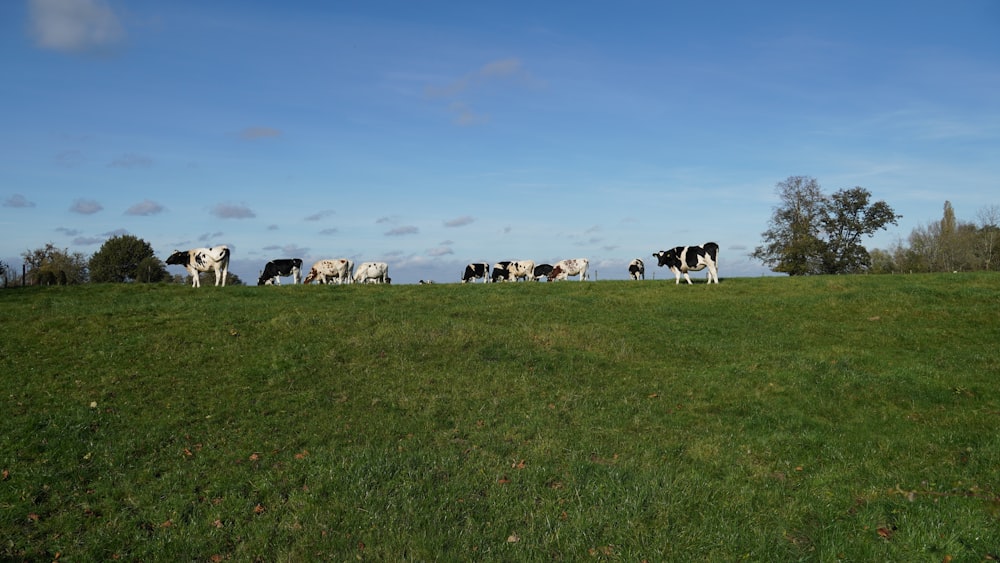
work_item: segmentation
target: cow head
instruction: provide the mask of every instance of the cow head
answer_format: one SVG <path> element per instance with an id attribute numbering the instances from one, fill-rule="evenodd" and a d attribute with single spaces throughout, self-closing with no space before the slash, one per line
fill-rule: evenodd
<path id="1" fill-rule="evenodd" d="M 548 281 L 554 281 L 563 271 L 561 266 L 557 265 L 552 269 L 548 275 Z"/>
<path id="2" fill-rule="evenodd" d="M 315 268 L 311 268 L 309 272 L 303 281 L 303 285 L 311 283 L 314 279 L 316 279 L 319 273 Z"/>
<path id="3" fill-rule="evenodd" d="M 164 261 L 168 265 L 186 265 L 189 263 L 190 255 L 189 251 L 182 251 L 176 250 Z"/>
<path id="4" fill-rule="evenodd" d="M 668 263 L 672 260 L 678 260 L 674 249 L 665 251 L 659 251 L 651 256 L 658 258 L 658 267 L 661 267 Z"/>

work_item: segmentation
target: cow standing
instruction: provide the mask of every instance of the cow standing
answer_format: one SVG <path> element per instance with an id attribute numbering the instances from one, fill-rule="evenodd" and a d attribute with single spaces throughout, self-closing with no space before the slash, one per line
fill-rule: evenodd
<path id="1" fill-rule="evenodd" d="M 631 261 L 628 268 L 629 274 L 631 279 L 635 280 L 644 279 L 644 273 L 645 269 L 644 267 L 644 263 L 641 259 L 637 258 Z"/>
<path id="2" fill-rule="evenodd" d="M 230 251 L 226 245 L 212 247 L 191 249 L 186 251 L 175 250 L 164 262 L 168 265 L 183 265 L 193 279 L 192 287 L 200 287 L 199 273 L 214 270 L 216 281 L 215 285 L 225 287 L 230 257 Z"/>
<path id="3" fill-rule="evenodd" d="M 565 280 L 570 276 L 579 275 L 580 282 L 588 279 L 589 259 L 568 259 L 557 262 L 548 276 L 548 281 Z"/>
<path id="4" fill-rule="evenodd" d="M 536 265 L 533 271 L 533 277 L 535 281 L 541 281 L 542 278 L 547 278 L 553 269 L 553 266 L 549 264 L 540 264 Z"/>
<path id="5" fill-rule="evenodd" d="M 484 262 L 485 263 L 469 263 L 466 267 L 462 277 L 462 283 L 467 283 L 476 279 L 482 278 L 486 284 L 490 282 L 490 269 L 489 264 Z"/>
<path id="6" fill-rule="evenodd" d="M 675 275 L 677 285 L 682 274 L 689 284 L 693 284 L 687 272 L 708 269 L 708 283 L 719 283 L 718 278 L 717 263 L 719 246 L 712 241 L 699 246 L 676 247 L 672 249 L 658 252 L 652 255 L 658 259 L 658 266 L 667 266 Z"/>
<path id="7" fill-rule="evenodd" d="M 354 283 L 383 283 L 388 284 L 392 282 L 388 275 L 388 265 L 384 262 L 365 262 L 358 266 L 357 270 L 354 276 Z"/>
<path id="8" fill-rule="evenodd" d="M 496 263 L 495 263 L 492 271 L 491 278 L 492 282 L 508 281 L 509 277 L 509 272 L 508 267 L 511 262 L 509 261 L 501 261 Z"/>
<path id="9" fill-rule="evenodd" d="M 353 275 L 354 264 L 352 260 L 346 259 L 326 259 L 317 261 L 313 264 L 309 272 L 303 281 L 303 284 L 308 284 L 315 280 L 319 283 L 327 284 L 336 279 L 339 284 L 350 283 Z"/>
<path id="10" fill-rule="evenodd" d="M 294 285 L 301 282 L 301 273 L 302 261 L 299 257 L 293 259 L 278 259 L 267 262 L 258 280 L 258 286 L 265 285 L 280 285 L 280 277 L 292 276 Z"/>
<path id="11" fill-rule="evenodd" d="M 526 281 L 534 277 L 535 264 L 533 260 L 518 260 L 516 261 L 512 261 L 508 264 L 507 269 L 508 274 L 507 279 L 509 281 L 517 281 L 522 278 Z"/>

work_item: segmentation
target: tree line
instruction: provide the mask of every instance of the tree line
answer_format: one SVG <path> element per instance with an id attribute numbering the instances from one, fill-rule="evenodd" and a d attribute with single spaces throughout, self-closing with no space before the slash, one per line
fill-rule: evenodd
<path id="1" fill-rule="evenodd" d="M 888 249 L 872 251 L 871 272 L 876 273 L 912 273 L 978 271 L 999 271 L 1000 265 L 1000 205 L 989 205 L 978 210 L 976 222 L 958 220 L 951 202 L 945 200 L 942 219 L 913 229 L 905 243 L 900 239 Z"/>
<path id="2" fill-rule="evenodd" d="M 1000 207 L 992 204 L 979 211 L 977 223 L 959 221 L 950 202 L 945 200 L 942 220 L 913 229 L 905 244 L 901 239 L 888 250 L 874 249 L 870 252 L 861 242 L 889 225 L 896 225 L 901 217 L 884 201 L 872 201 L 872 193 L 861 187 L 840 190 L 830 195 L 824 194 L 815 178 L 804 176 L 792 176 L 775 186 L 780 202 L 775 208 L 767 230 L 761 234 L 764 243 L 749 255 L 761 261 L 774 271 L 795 275 L 872 273 L 914 273 L 999 270 L 998 250 L 1000 246 Z"/>
<path id="3" fill-rule="evenodd" d="M 188 283 L 183 275 L 172 276 L 162 261 L 156 257 L 152 247 L 146 240 L 126 234 L 112 237 L 104 242 L 100 249 L 88 258 L 80 252 L 71 252 L 67 249 L 60 249 L 49 243 L 40 248 L 26 251 L 21 255 L 27 270 L 21 284 L 38 285 L 69 285 L 89 283 Z M 227 285 L 241 285 L 242 281 L 234 274 L 230 273 L 227 278 Z M 0 261 L 0 272 L 6 281 L 10 268 Z"/>
<path id="4" fill-rule="evenodd" d="M 872 201 L 872 192 L 862 187 L 843 189 L 829 195 L 824 193 L 816 179 L 808 176 L 791 176 L 776 185 L 779 204 L 775 207 L 767 229 L 761 235 L 763 243 L 750 253 L 750 257 L 760 261 L 774 271 L 794 276 L 803 275 L 875 273 L 907 273 L 1000 270 L 1000 206 L 993 205 L 980 209 L 976 223 L 959 221 L 950 202 L 945 200 L 942 219 L 914 229 L 904 243 L 901 239 L 890 248 L 868 250 L 863 243 L 865 238 L 898 223 L 901 217 L 884 201 Z M 36 285 L 62 285 L 86 283 L 186 283 L 185 276 L 171 276 L 148 242 L 128 234 L 110 238 L 89 259 L 81 253 L 56 248 L 51 242 L 41 248 L 24 252 L 22 256 L 28 270 L 24 283 Z M 6 287 L 11 271 L 9 265 L 0 260 L 0 273 Z M 241 285 L 242 281 L 230 272 L 226 285 Z"/>

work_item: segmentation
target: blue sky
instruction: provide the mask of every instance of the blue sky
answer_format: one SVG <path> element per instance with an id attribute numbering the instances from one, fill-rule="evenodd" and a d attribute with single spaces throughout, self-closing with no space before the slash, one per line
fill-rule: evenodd
<path id="1" fill-rule="evenodd" d="M 630 258 L 647 258 L 647 277 L 672 278 L 650 263 L 654 251 L 712 240 L 720 244 L 720 276 L 759 276 L 767 270 L 749 258 L 776 206 L 775 184 L 793 175 L 813 176 L 827 193 L 860 185 L 904 215 L 899 225 L 865 241 L 869 248 L 885 248 L 941 216 L 945 199 L 951 201 L 960 220 L 975 221 L 977 212 L 1000 201 L 1000 4 L 992 0 L 841 2 L 429 2 L 22 0 L 0 3 L 0 258 L 19 269 L 21 253 L 48 243 L 90 256 L 110 236 L 126 232 L 149 241 L 162 260 L 175 249 L 226 244 L 233 249 L 232 271 L 251 284 L 268 258 L 385 260 L 396 283 L 457 281 L 466 262 L 589 257 L 599 279 L 625 279 Z"/>

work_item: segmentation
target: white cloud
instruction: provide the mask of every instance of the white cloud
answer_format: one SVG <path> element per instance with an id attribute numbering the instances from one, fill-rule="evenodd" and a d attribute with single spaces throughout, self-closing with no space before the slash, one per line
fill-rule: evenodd
<path id="1" fill-rule="evenodd" d="M 459 227 L 471 224 L 476 220 L 470 216 L 462 216 L 451 220 L 445 221 L 444 224 L 445 227 Z"/>
<path id="2" fill-rule="evenodd" d="M 23 194 L 13 194 L 5 200 L 3 204 L 4 207 L 21 208 L 26 208 L 35 207 L 35 203 L 28 200 Z"/>
<path id="3" fill-rule="evenodd" d="M 211 213 L 218 218 L 227 219 L 238 219 L 253 218 L 257 216 L 254 212 L 244 205 L 224 204 L 218 204 L 212 208 Z"/>
<path id="4" fill-rule="evenodd" d="M 70 211 L 76 213 L 86 215 L 91 215 L 103 210 L 103 206 L 96 201 L 92 200 L 77 199 L 70 208 Z"/>
<path id="5" fill-rule="evenodd" d="M 165 208 L 160 204 L 148 199 L 133 205 L 126 210 L 125 214 L 130 215 L 145 216 L 154 215 L 162 212 Z"/>
<path id="6" fill-rule="evenodd" d="M 117 16 L 104 0 L 29 0 L 31 34 L 39 47 L 64 52 L 83 52 L 104 50 L 122 41 L 126 34 Z"/>
<path id="7" fill-rule="evenodd" d="M 418 234 L 420 230 L 415 226 L 401 226 L 390 230 L 385 233 L 386 236 L 403 236 L 407 235 Z"/>

